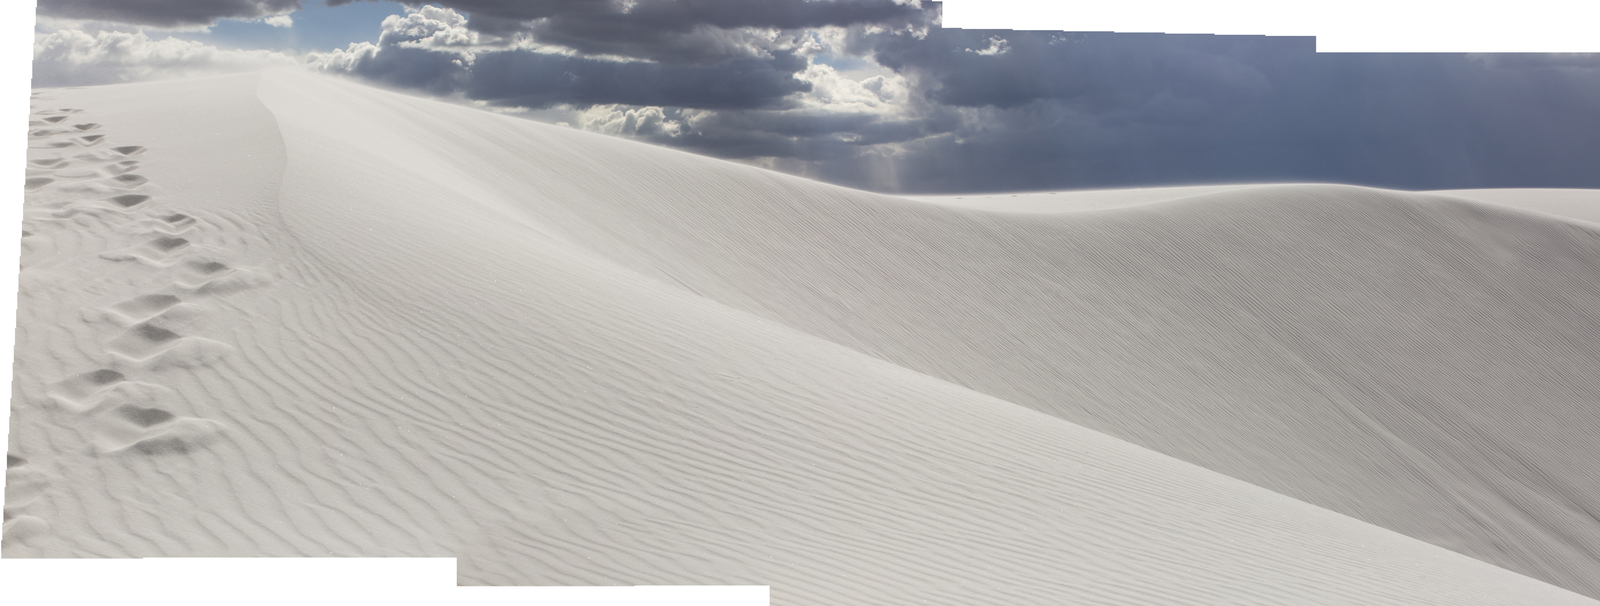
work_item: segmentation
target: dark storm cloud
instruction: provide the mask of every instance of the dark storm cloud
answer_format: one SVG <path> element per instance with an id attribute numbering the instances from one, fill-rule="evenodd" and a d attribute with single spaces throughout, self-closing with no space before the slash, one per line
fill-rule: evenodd
<path id="1" fill-rule="evenodd" d="M 427 2 L 406 2 L 413 6 L 428 4 L 455 9 L 475 21 L 480 19 L 507 27 L 511 24 L 551 18 L 595 37 L 617 38 L 647 30 L 651 32 L 686 32 L 702 25 L 725 29 L 744 28 L 797 29 L 863 24 L 914 23 L 926 19 L 923 9 L 914 4 L 889 0 L 536 0 L 519 1 L 498 0 L 438 0 Z M 330 7 L 361 0 L 329 0 Z M 617 31 L 604 31 L 608 28 L 622 28 Z"/>
<path id="2" fill-rule="evenodd" d="M 468 28 L 501 37 L 527 33 L 544 43 L 564 46 L 591 55 L 608 55 L 677 63 L 712 63 L 760 54 L 748 39 L 748 30 L 798 30 L 823 27 L 870 24 L 895 27 L 927 23 L 932 13 L 915 6 L 888 0 L 559 0 L 515 2 L 503 0 L 440 0 L 426 3 L 449 8 L 468 16 Z M 347 4 L 358 0 L 331 0 L 330 5 Z"/>
<path id="3" fill-rule="evenodd" d="M 565 13 L 532 24 L 526 29 L 539 39 L 590 53 L 600 53 L 677 62 L 695 62 L 720 59 L 727 54 L 741 52 L 741 42 L 725 33 L 749 28 L 787 30 L 866 24 L 899 26 L 919 22 L 926 17 L 921 9 L 885 0 L 848 0 L 797 2 L 793 0 L 697 0 L 679 1 L 643 0 L 628 13 Z"/>
<path id="4" fill-rule="evenodd" d="M 1156 34 L 1091 34 L 935 29 L 924 39 L 880 34 L 865 36 L 877 62 L 898 72 L 916 74 L 932 85 L 928 90 L 931 100 L 949 105 L 1013 107 L 1044 98 L 1092 109 L 1106 110 L 1139 104 L 1162 92 L 1182 97 L 1213 97 L 1224 91 L 1236 96 L 1250 96 L 1271 86 L 1261 69 L 1285 56 L 1304 55 L 1315 50 L 1312 38 L 1276 38 L 1233 36 L 1180 36 Z"/>
<path id="5" fill-rule="evenodd" d="M 811 90 L 811 84 L 794 76 L 808 67 L 808 59 L 789 48 L 764 48 L 727 57 L 715 62 L 683 63 L 605 58 L 567 52 L 556 53 L 525 47 L 504 38 L 482 35 L 465 27 L 466 19 L 453 9 L 427 6 L 385 21 L 377 44 L 354 45 L 348 50 L 321 54 L 314 63 L 325 70 L 349 73 L 392 86 L 423 89 L 438 94 L 456 94 L 502 106 L 540 108 L 561 105 L 584 107 L 599 104 L 620 104 L 712 109 L 769 108 L 787 106 L 791 95 Z"/>
<path id="6" fill-rule="evenodd" d="M 206 26 L 225 18 L 250 19 L 301 9 L 301 0 L 38 0 L 38 13 L 45 16 L 163 27 Z"/>
<path id="7" fill-rule="evenodd" d="M 481 54 L 471 68 L 472 78 L 463 91 L 468 97 L 501 105 L 535 107 L 546 107 L 558 104 L 584 105 L 605 104 L 658 105 L 712 109 L 745 108 L 779 105 L 788 95 L 811 89 L 808 84 L 793 77 L 794 72 L 804 67 L 804 60 L 789 53 L 777 53 L 773 59 L 735 59 L 712 65 L 674 65 L 646 62 L 620 62 L 515 50 Z"/>
<path id="8" fill-rule="evenodd" d="M 1309 39 L 946 31 L 919 42 L 890 38 L 877 43 L 879 62 L 915 79 L 928 100 L 967 109 L 970 118 L 947 135 L 910 144 L 893 188 L 911 191 L 962 191 L 1256 181 L 1328 181 L 1410 189 L 1485 187 L 1600 187 L 1600 111 L 1600 60 L 1593 56 L 1417 54 L 1315 54 Z"/>
<path id="9" fill-rule="evenodd" d="M 500 106 L 539 108 L 561 105 L 584 107 L 597 104 L 649 105 L 715 109 L 732 109 L 780 106 L 792 94 L 809 90 L 811 86 L 793 75 L 806 67 L 806 60 L 790 52 L 777 51 L 764 58 L 732 59 L 709 65 L 686 65 L 639 61 L 617 61 L 574 55 L 545 53 L 522 49 L 444 52 L 453 47 L 426 47 L 431 38 L 415 35 L 442 31 L 453 36 L 441 22 L 433 21 L 416 28 L 417 22 L 391 21 L 376 45 L 355 45 L 349 50 L 325 54 L 317 64 L 323 70 L 347 73 L 391 86 L 424 90 L 437 95 L 460 95 Z"/>
<path id="10" fill-rule="evenodd" d="M 926 38 L 855 30 L 847 44 L 903 77 L 913 88 L 901 112 L 891 115 L 822 106 L 800 111 L 719 111 L 674 134 L 654 133 L 651 141 L 726 158 L 772 158 L 795 172 L 869 189 L 916 192 L 1103 187 L 1249 181 L 1327 181 L 1406 189 L 1486 187 L 1600 187 L 1600 72 L 1600 57 L 1575 55 L 1316 54 L 1312 38 L 934 30 Z M 544 71 L 524 88 L 553 91 L 525 97 L 670 106 L 685 100 L 649 78 L 632 94 L 601 88 L 605 95 L 579 95 Z M 483 91 L 510 86 L 499 77 L 480 72 L 469 95 L 486 99 Z M 697 85 L 693 107 L 760 107 L 750 103 L 716 105 Z M 783 88 L 772 86 L 765 101 L 781 108 Z M 863 169 L 885 162 L 897 163 L 891 171 Z M 514 104 L 517 96 L 500 94 L 493 99 Z M 873 146 L 895 146 L 894 154 Z"/>
<path id="11" fill-rule="evenodd" d="M 1256 181 L 1327 181 L 1410 189 L 1485 187 L 1600 187 L 1600 55 L 1316 54 L 1311 38 L 958 30 L 937 28 L 938 4 L 915 6 L 884 0 L 440 0 L 384 22 L 379 42 L 312 56 L 312 65 L 390 85 L 510 107 L 594 109 L 579 123 L 723 158 L 760 160 L 785 170 L 868 189 L 915 192 L 1074 188 Z M 41 14 L 151 24 L 201 24 L 225 17 L 254 17 L 299 6 L 298 0 L 43 0 Z M 127 45 L 62 33 L 46 46 L 61 65 L 79 65 Z M 846 66 L 868 70 L 848 77 L 819 63 Z M 151 52 L 127 61 L 150 63 L 175 54 Z"/>
<path id="12" fill-rule="evenodd" d="M 657 24 L 659 29 L 684 31 L 703 24 L 726 29 L 746 27 L 793 29 L 913 20 L 921 18 L 921 8 L 916 5 L 890 0 L 638 0 L 633 2 L 614 0 L 557 0 L 518 2 L 499 0 L 443 0 L 433 3 L 475 15 L 522 21 L 547 18 L 592 19 L 615 23 L 627 21 Z"/>
<path id="13" fill-rule="evenodd" d="M 368 48 L 350 59 L 351 64 L 345 71 L 369 80 L 390 86 L 421 91 L 438 96 L 453 96 L 472 84 L 471 74 L 460 59 L 452 55 L 414 48 L 384 47 L 380 53 Z"/>

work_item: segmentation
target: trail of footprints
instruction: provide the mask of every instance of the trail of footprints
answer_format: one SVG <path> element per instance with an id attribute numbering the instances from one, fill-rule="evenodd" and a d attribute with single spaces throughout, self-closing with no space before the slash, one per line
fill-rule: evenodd
<path id="1" fill-rule="evenodd" d="M 110 322 L 121 332 L 102 344 L 109 364 L 60 378 L 47 387 L 50 400 L 81 423 L 95 453 L 106 456 L 167 456 L 188 454 L 214 440 L 225 427 L 220 422 L 174 413 L 186 407 L 176 391 L 141 378 L 160 368 L 208 365 L 232 349 L 225 343 L 194 335 L 207 313 L 203 300 L 265 285 L 270 279 L 260 270 L 229 265 L 212 250 L 195 244 L 195 236 L 211 226 L 181 212 L 157 211 L 145 177 L 138 173 L 143 146 L 109 146 L 99 124 L 75 119 L 81 109 L 40 109 L 31 114 L 23 232 L 23 274 L 30 270 L 30 256 L 45 260 L 59 253 L 55 238 L 94 245 L 135 235 L 135 244 L 98 253 L 100 263 L 137 263 L 159 269 L 163 287 L 82 311 L 85 322 Z M 49 531 L 47 522 L 24 511 L 48 489 L 49 477 L 18 454 L 8 454 L 4 530 L 4 543 L 26 542 Z"/>
<path id="2" fill-rule="evenodd" d="M 6 483 L 3 530 L 3 542 L 8 546 L 20 542 L 25 542 L 48 531 L 49 525 L 43 519 L 21 513 L 25 508 L 44 494 L 48 487 L 49 481 L 46 475 L 28 465 L 25 458 L 7 453 Z"/>

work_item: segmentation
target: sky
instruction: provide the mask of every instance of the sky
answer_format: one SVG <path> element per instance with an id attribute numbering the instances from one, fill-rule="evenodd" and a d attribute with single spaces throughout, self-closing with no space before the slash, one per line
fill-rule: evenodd
<path id="1" fill-rule="evenodd" d="M 1411 190 L 1495 187 L 1600 187 L 1600 54 L 1316 53 L 1314 38 L 947 29 L 939 27 L 941 4 L 914 0 L 444 0 L 415 4 L 353 0 L 39 0 L 34 49 L 34 87 L 92 85 L 294 65 L 398 90 L 765 167 L 860 189 L 913 194 L 1080 189 L 1247 182 L 1333 182 Z"/>

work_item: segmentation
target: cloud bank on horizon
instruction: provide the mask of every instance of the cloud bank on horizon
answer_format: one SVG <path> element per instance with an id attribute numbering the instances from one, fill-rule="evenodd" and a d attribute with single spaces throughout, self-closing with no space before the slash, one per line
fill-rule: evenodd
<path id="1" fill-rule="evenodd" d="M 34 68 L 36 86 L 98 84 L 275 65 L 295 65 L 553 121 L 876 191 L 922 193 L 1147 186 L 1215 182 L 1319 181 L 1411 189 L 1600 186 L 1600 54 L 1316 54 L 1312 38 L 941 29 L 939 3 L 912 0 L 437 0 L 424 4 L 283 0 L 40 0 Z M 341 22 L 348 45 L 308 50 L 293 48 L 294 33 Z M 381 20 L 346 23 L 353 7 L 393 7 Z"/>

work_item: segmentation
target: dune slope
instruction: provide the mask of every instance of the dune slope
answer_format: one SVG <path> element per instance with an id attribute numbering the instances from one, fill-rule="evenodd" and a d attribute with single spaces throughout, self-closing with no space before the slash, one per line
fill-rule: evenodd
<path id="1" fill-rule="evenodd" d="M 1458 197 L 1529 210 L 1542 213 L 1600 224 L 1600 190 L 1560 189 L 1481 189 L 1477 190 L 1448 190 L 1429 193 Z"/>
<path id="2" fill-rule="evenodd" d="M 1262 215 L 1291 227 L 1308 205 L 1348 220 L 1374 208 L 1459 205 L 1351 189 L 1292 189 L 1276 197 L 1198 201 L 1074 223 L 946 208 L 843 190 L 734 165 L 288 72 L 39 93 L 30 160 L 7 500 L 5 556 L 458 555 L 463 582 L 494 584 L 772 584 L 774 603 L 1591 604 L 1592 599 L 1079 426 L 1097 426 L 1135 440 L 1171 437 L 1180 457 L 1208 452 L 1285 482 L 1306 474 L 1307 495 L 1343 494 L 1352 506 L 1406 512 L 1439 496 L 1407 482 L 1448 486 L 1461 508 L 1479 512 L 1498 475 L 1474 484 L 1400 456 L 1351 462 L 1338 447 L 1448 448 L 1393 433 L 1410 426 L 1353 405 L 1329 362 L 1277 340 L 1268 356 L 1245 321 L 1226 285 L 1202 294 L 1180 272 L 1220 247 L 1249 264 L 1256 249 L 1211 233 Z M 1546 467 L 1561 434 L 1542 436 L 1512 480 L 1548 482 L 1504 494 L 1509 500 L 1569 486 L 1587 470 Z M 1586 233 L 1513 214 L 1539 236 L 1541 259 L 1580 264 Z M 1090 248 L 1136 232 L 1164 243 L 1127 271 Z M 1524 452 L 1496 441 L 1532 428 L 1514 424 L 1447 453 Z M 1176 359 L 1210 352 L 1212 383 L 1171 376 Z M 1178 299 L 1204 295 L 1220 303 L 1177 318 Z M 1583 311 L 1584 284 L 1544 295 Z M 1232 408 L 1241 391 L 1246 412 L 1275 401 L 1280 417 L 1251 417 Z M 1554 375 L 1535 403 L 1583 379 Z M 1583 360 L 1581 333 L 1550 346 Z M 1548 556 L 1547 536 L 1508 545 Z M 1345 482 L 1384 482 L 1377 502 Z M 1384 474 L 1421 469 L 1436 475 L 1421 480 Z M 1177 342 L 1191 349 L 1135 360 Z M 1348 465 L 1316 477 L 1314 464 Z M 1294 382 L 1322 371 L 1315 389 Z M 1144 322 L 1127 307 L 1144 300 Z"/>
<path id="3" fill-rule="evenodd" d="M 463 111 L 429 141 L 478 182 L 584 247 L 645 275 L 912 369 L 1057 416 L 1265 487 L 1593 595 L 1600 595 L 1600 457 L 1587 436 L 1600 435 L 1600 284 L 1591 279 L 1600 263 L 1600 235 L 1593 225 L 1455 197 L 1325 185 L 1257 186 L 1084 213 L 993 212 L 908 202 L 562 129 L 504 126 L 499 118 Z M 469 151 L 482 142 L 514 152 L 489 159 Z M 1090 193 L 1090 206 L 1131 197 Z"/>
<path id="4" fill-rule="evenodd" d="M 1588 594 L 1600 595 L 1600 457 L 1589 436 L 1600 435 L 1600 283 L 1591 279 L 1600 261 L 1600 235 L 1593 224 L 1452 196 L 1325 185 L 1291 185 L 1201 189 L 1177 200 L 1142 192 L 1134 205 L 1084 213 L 994 212 L 878 196 L 605 137 L 398 97 L 371 98 L 364 107 L 378 122 L 415 125 L 406 142 L 433 153 L 427 165 L 475 188 L 469 195 L 574 246 L 648 277 L 910 369 L 1053 415 L 1252 483 Z M 1090 193 L 1090 205 L 1112 206 L 1129 195 Z"/>

